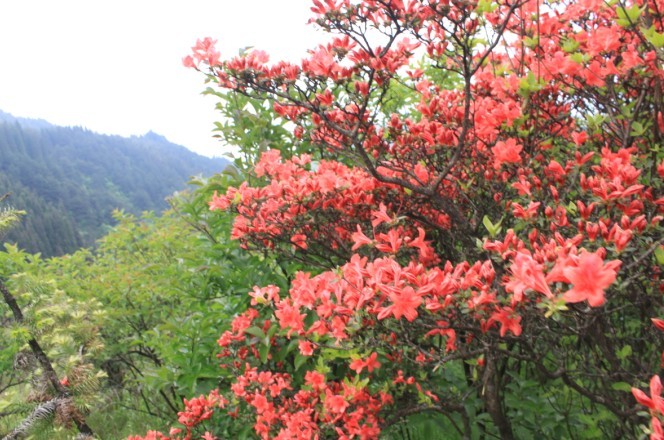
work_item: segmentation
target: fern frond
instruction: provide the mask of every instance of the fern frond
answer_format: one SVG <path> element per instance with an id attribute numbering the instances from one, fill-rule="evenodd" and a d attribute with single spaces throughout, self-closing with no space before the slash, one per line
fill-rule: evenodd
<path id="1" fill-rule="evenodd" d="M 21 216 L 25 215 L 25 211 L 21 211 L 10 207 L 0 208 L 0 238 L 14 225 L 19 222 Z M 0 198 L 0 201 L 4 200 L 7 196 L 6 194 Z"/>
<path id="2" fill-rule="evenodd" d="M 52 417 L 55 413 L 59 405 L 63 404 L 69 399 L 67 398 L 58 397 L 41 404 L 36 407 L 13 431 L 3 438 L 3 440 L 12 440 L 19 439 L 28 435 L 31 430 L 40 422 Z"/>

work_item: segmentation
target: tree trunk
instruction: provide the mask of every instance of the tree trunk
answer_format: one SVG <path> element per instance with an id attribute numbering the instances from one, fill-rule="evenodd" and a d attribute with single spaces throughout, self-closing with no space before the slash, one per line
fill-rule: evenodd
<path id="1" fill-rule="evenodd" d="M 500 393 L 500 374 L 497 368 L 497 363 L 498 359 L 492 355 L 490 348 L 485 355 L 485 368 L 483 376 L 483 398 L 488 412 L 499 431 L 500 436 L 502 440 L 513 440 L 514 437 L 510 421 L 505 415 L 503 406 L 502 397 Z"/>

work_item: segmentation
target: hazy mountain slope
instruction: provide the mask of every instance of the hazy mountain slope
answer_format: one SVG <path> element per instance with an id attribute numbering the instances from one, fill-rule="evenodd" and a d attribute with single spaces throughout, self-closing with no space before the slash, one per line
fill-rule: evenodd
<path id="1" fill-rule="evenodd" d="M 201 174 L 208 176 L 220 171 L 229 163 L 225 160 L 205 158 L 152 133 L 139 137 L 125 138 L 117 136 L 100 135 L 84 129 L 53 126 L 44 121 L 15 118 L 5 113 L 0 113 L 0 195 L 10 191 L 10 206 L 29 212 L 23 224 L 10 233 L 7 240 L 16 242 L 24 249 L 50 256 L 70 252 L 82 246 L 92 246 L 112 220 L 111 213 L 114 208 L 136 213 L 146 210 L 161 211 L 167 207 L 166 197 L 176 191 L 182 190 L 191 176 Z"/>

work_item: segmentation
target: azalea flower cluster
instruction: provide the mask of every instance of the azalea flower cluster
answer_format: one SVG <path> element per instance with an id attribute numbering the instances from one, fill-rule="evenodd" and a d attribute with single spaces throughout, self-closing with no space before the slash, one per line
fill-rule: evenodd
<path id="1" fill-rule="evenodd" d="M 263 155 L 255 169 L 256 176 L 269 178 L 269 185 L 253 187 L 244 182 L 239 188 L 230 188 L 225 195 L 215 195 L 210 203 L 210 209 L 224 209 L 233 208 L 238 214 L 233 226 L 232 237 L 238 239 L 246 246 L 255 243 L 271 249 L 280 240 L 305 250 L 317 241 L 324 240 L 335 248 L 346 247 L 352 232 L 344 219 L 349 217 L 367 221 L 370 214 L 368 208 L 375 204 L 374 190 L 378 188 L 377 182 L 360 169 L 352 169 L 339 163 L 322 161 L 313 172 L 306 168 L 312 160 L 307 154 L 284 162 L 278 150 L 271 150 Z M 315 212 L 324 212 L 329 218 L 334 212 L 333 223 L 323 224 L 315 216 Z"/>
<path id="2" fill-rule="evenodd" d="M 212 397 L 189 401 L 180 421 L 190 435 L 192 426 L 218 413 L 250 421 L 256 434 L 264 438 L 376 438 L 380 430 L 404 416 L 427 410 L 468 421 L 468 400 L 477 395 L 495 427 L 490 435 L 515 438 L 500 385 L 535 370 L 543 386 L 557 380 L 587 402 L 610 411 L 625 436 L 633 435 L 642 419 L 623 382 L 610 386 L 615 377 L 627 382 L 627 389 L 652 376 L 664 351 L 661 336 L 648 328 L 652 317 L 664 312 L 664 284 L 661 280 L 664 159 L 660 153 L 663 128 L 664 5 L 658 0 L 609 3 L 592 0 L 553 3 L 532 1 L 461 2 L 313 0 L 314 22 L 335 35 L 331 42 L 313 49 L 301 63 L 271 62 L 266 54 L 255 50 L 222 62 L 208 39 L 198 42 L 185 64 L 199 69 L 209 67 L 208 78 L 233 92 L 272 102 L 275 114 L 292 124 L 292 138 L 301 150 L 296 155 L 273 149 L 263 153 L 247 181 L 211 198 L 210 209 L 235 213 L 232 236 L 247 249 L 272 252 L 310 264 L 311 270 L 293 273 L 287 291 L 272 285 L 254 287 L 248 311 L 237 316 L 219 339 L 221 372 L 230 384 Z M 634 387 L 633 397 L 652 411 L 651 438 L 661 438 L 661 386 L 657 375 L 651 380 L 651 397 Z M 519 366 L 509 380 L 504 370 Z M 638 346 L 638 362 L 629 357 Z"/>
<path id="3" fill-rule="evenodd" d="M 363 244 L 372 244 L 379 252 L 412 256 L 426 265 L 438 262 L 433 249 L 424 238 L 424 230 L 416 225 L 409 227 L 391 227 L 399 221 L 388 215 L 386 204 L 375 205 L 390 190 L 395 197 L 390 205 L 399 204 L 402 209 L 416 209 L 420 212 L 434 211 L 431 205 L 423 201 L 408 200 L 404 193 L 399 194 L 395 188 L 386 187 L 362 170 L 348 167 L 336 162 L 321 161 L 313 171 L 306 168 L 311 159 L 308 155 L 283 160 L 278 150 L 270 150 L 262 155 L 255 169 L 257 176 L 267 178 L 269 183 L 264 186 L 250 186 L 245 182 L 238 188 L 231 187 L 224 196 L 216 194 L 210 202 L 210 210 L 232 209 L 236 214 L 232 237 L 241 241 L 245 247 L 263 247 L 272 248 L 281 243 L 286 243 L 301 251 L 328 254 L 330 249 L 341 255 L 346 256 Z M 442 227 L 449 226 L 449 218 L 441 212 L 432 217 Z M 372 230 L 373 238 L 366 237 L 362 227 Z"/>
<path id="4" fill-rule="evenodd" d="M 256 414 L 253 426 L 255 432 L 260 438 L 291 439 L 313 439 L 332 434 L 340 438 L 358 438 L 367 439 L 376 438 L 380 432 L 381 419 L 378 415 L 382 406 L 393 403 L 391 396 L 383 392 L 371 393 L 365 385 L 346 381 L 340 382 L 327 380 L 325 374 L 314 371 L 307 371 L 301 389 L 294 392 L 290 375 L 258 370 L 247 362 L 232 387 L 232 400 L 225 400 L 216 389 L 208 395 L 184 401 L 185 409 L 178 414 L 178 420 L 185 428 L 171 428 L 168 436 L 158 431 L 150 431 L 144 437 L 132 436 L 129 440 L 153 440 L 180 439 L 189 440 L 193 438 L 193 429 L 209 420 L 215 412 L 223 410 L 234 418 L 239 417 L 239 411 L 251 409 Z M 367 364 L 357 361 L 355 368 L 359 370 L 366 367 L 371 370 L 377 367 L 375 360 Z M 218 438 L 206 431 L 201 438 L 210 440 Z"/>

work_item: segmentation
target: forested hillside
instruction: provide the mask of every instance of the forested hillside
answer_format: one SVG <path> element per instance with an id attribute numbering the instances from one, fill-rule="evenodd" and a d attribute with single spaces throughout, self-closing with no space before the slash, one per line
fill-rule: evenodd
<path id="1" fill-rule="evenodd" d="M 92 245 L 107 230 L 112 221 L 112 210 L 118 209 L 137 214 L 145 210 L 161 211 L 167 207 L 165 198 L 176 191 L 184 189 L 190 177 L 197 174 L 210 175 L 223 169 L 227 163 L 224 159 L 211 159 L 198 155 L 151 132 L 141 137 L 128 138 L 100 135 L 82 128 L 67 128 L 50 125 L 44 121 L 15 118 L 0 111 L 0 194 L 11 193 L 9 204 L 13 207 L 27 212 L 25 219 L 9 236 L 8 240 L 31 252 L 40 252 L 46 256 L 59 255 Z"/>

